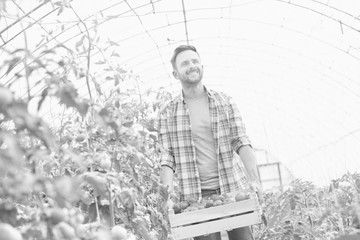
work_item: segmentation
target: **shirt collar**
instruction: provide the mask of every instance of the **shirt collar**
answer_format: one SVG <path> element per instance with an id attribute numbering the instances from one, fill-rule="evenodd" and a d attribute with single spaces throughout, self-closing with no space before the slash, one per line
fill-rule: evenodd
<path id="1" fill-rule="evenodd" d="M 181 103 L 186 103 L 184 95 L 183 90 L 181 90 L 181 94 L 179 96 L 178 101 L 183 102 Z M 207 94 L 208 97 L 211 98 L 212 98 L 213 95 L 210 89 L 209 91 L 204 84 L 204 89 Z"/>

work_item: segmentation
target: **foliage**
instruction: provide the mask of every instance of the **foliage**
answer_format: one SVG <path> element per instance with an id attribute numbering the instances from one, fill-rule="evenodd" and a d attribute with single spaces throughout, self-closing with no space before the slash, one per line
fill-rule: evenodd
<path id="1" fill-rule="evenodd" d="M 43 120 L 30 114 L 27 109 L 26 102 L 16 99 L 8 88 L 0 87 L 1 96 L 8 96 L 8 99 L 2 99 L 0 113 L 2 114 L 0 136 L 1 144 L 0 159 L 1 178 L 0 185 L 0 220 L 19 227 L 26 238 L 35 237 L 39 239 L 59 239 L 56 226 L 67 225 L 59 230 L 64 236 L 70 234 L 72 239 L 78 239 L 75 234 L 82 239 L 91 238 L 91 231 L 82 231 L 82 227 L 87 224 L 96 230 L 101 227 L 111 227 L 120 223 L 126 226 L 130 232 L 145 239 L 153 239 L 148 233 L 153 232 L 162 238 L 168 236 L 164 208 L 167 197 L 166 192 L 159 183 L 158 175 L 156 136 L 154 132 L 153 119 L 146 119 L 147 112 L 157 108 L 149 108 L 148 103 L 128 100 L 131 96 L 131 91 L 123 92 L 114 92 L 89 106 L 86 115 L 76 108 L 79 114 L 63 115 L 60 129 L 51 130 Z M 56 92 L 55 96 L 66 98 L 72 102 L 70 94 Z M 77 92 L 70 84 L 64 87 L 72 92 Z M 163 101 L 160 94 L 157 101 Z M 62 89 L 58 84 L 56 88 Z"/>
<path id="2" fill-rule="evenodd" d="M 265 197 L 266 200 L 264 210 L 267 217 L 267 223 L 266 227 L 258 228 L 258 239 L 333 239 L 342 235 L 346 235 L 350 236 L 360 233 L 360 227 L 359 223 L 360 215 L 360 174 L 356 173 L 352 174 L 348 173 L 339 179 L 333 180 L 328 189 L 321 188 L 317 188 L 310 182 L 300 180 L 296 180 L 290 185 L 289 189 L 282 193 L 268 193 Z M 340 239 L 347 239 L 345 237 Z"/>
<path id="3" fill-rule="evenodd" d="M 168 197 L 166 189 L 159 182 L 158 155 L 154 119 L 161 104 L 167 101 L 171 96 L 162 89 L 147 92 L 145 96 L 136 89 L 127 87 L 139 80 L 134 74 L 109 61 L 117 56 L 114 52 L 117 43 L 109 41 L 106 47 L 97 45 L 96 22 L 92 32 L 86 31 L 72 49 L 60 43 L 51 48 L 41 42 L 36 46 L 43 46 L 39 53 L 26 47 L 14 50 L 4 49 L 8 58 L 3 62 L 1 70 L 4 73 L 0 90 L 0 222 L 8 223 L 17 228 L 25 239 L 109 239 L 116 237 L 121 230 L 110 231 L 116 224 L 125 227 L 128 239 L 167 239 L 168 229 L 165 204 Z M 50 127 L 47 121 L 37 116 L 31 109 L 30 104 L 37 100 L 36 111 L 40 111 L 47 104 L 47 100 L 57 100 L 62 107 L 62 111 L 56 111 L 55 124 Z M 39 8 L 50 2 L 59 16 L 64 10 L 73 10 L 69 1 L 42 1 Z M 90 63 L 94 61 L 89 53 L 97 48 L 104 60 L 95 62 L 99 74 L 90 71 Z M 17 83 L 27 86 L 26 94 L 22 96 L 10 89 Z M 102 88 L 96 79 L 113 83 L 113 87 L 110 91 Z M 82 97 L 80 81 L 86 83 L 89 98 Z M 111 57 L 107 57 L 105 49 L 111 51 Z M 94 86 L 95 95 L 90 86 Z"/>

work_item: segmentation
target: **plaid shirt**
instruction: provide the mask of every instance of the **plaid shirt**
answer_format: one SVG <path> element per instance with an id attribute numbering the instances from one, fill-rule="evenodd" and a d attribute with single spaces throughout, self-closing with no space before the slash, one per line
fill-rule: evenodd
<path id="1" fill-rule="evenodd" d="M 172 168 L 177 174 L 180 190 L 180 199 L 183 200 L 192 197 L 199 199 L 201 195 L 200 179 L 196 161 L 195 147 L 191 131 L 189 112 L 182 94 L 173 99 L 159 115 L 158 122 L 158 130 L 161 155 L 160 164 Z M 250 141 L 245 131 L 245 127 L 237 107 L 228 95 L 211 90 L 206 90 L 209 98 L 209 107 L 212 133 L 214 138 L 218 160 L 218 168 L 220 189 L 221 193 L 225 193 L 242 190 L 248 187 L 248 183 L 245 176 L 243 165 L 237 153 L 240 147 L 246 145 L 250 145 Z"/>

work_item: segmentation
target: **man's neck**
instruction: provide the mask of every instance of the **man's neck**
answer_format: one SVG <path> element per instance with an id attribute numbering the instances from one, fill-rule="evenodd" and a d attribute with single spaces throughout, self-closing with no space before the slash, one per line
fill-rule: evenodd
<path id="1" fill-rule="evenodd" d="M 200 83 L 194 86 L 183 86 L 182 88 L 185 100 L 186 99 L 193 99 L 198 98 L 203 94 L 205 90 L 203 85 L 200 81 Z"/>

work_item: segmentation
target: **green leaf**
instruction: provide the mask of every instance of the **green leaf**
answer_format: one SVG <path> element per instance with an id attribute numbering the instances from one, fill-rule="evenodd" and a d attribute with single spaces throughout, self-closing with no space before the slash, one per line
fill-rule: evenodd
<path id="1" fill-rule="evenodd" d="M 7 202 L 4 202 L 0 203 L 0 222 L 4 223 L 8 223 L 14 226 L 15 225 L 17 224 L 17 217 L 18 213 L 17 209 L 14 205 L 14 204 Z"/>
<path id="2" fill-rule="evenodd" d="M 7 109 L 8 109 L 8 105 L 10 105 L 14 100 L 12 92 L 11 93 L 10 89 L 0 86 L 0 112 L 6 113 Z"/>
<path id="3" fill-rule="evenodd" d="M 108 189 L 106 176 L 100 173 L 94 172 L 83 173 L 83 180 L 87 182 L 91 185 L 92 185 L 97 194 L 101 196 L 102 197 L 108 197 Z"/>
<path id="4" fill-rule="evenodd" d="M 140 124 L 150 132 L 154 132 L 157 131 L 155 127 L 155 121 L 154 119 L 150 119 L 152 120 L 144 121 L 140 122 Z"/>
<path id="5" fill-rule="evenodd" d="M 87 100 L 83 100 L 83 101 L 77 104 L 76 107 L 82 117 L 86 117 L 85 116 L 87 113 L 89 108 L 89 104 Z"/>
<path id="6" fill-rule="evenodd" d="M 5 167 L 8 169 L 13 166 L 16 167 L 20 165 L 23 158 L 23 150 L 20 146 L 20 144 L 17 139 L 13 134 L 4 131 L 0 131 L 0 143 L 1 143 L 7 146 L 7 148 L 3 148 L 3 146 L 0 150 L 0 169 L 5 168 Z"/>
<path id="7" fill-rule="evenodd" d="M 118 75 L 114 75 L 115 81 L 114 85 L 117 86 L 119 84 L 120 80 L 120 79 Z"/>
<path id="8" fill-rule="evenodd" d="M 127 73 L 127 71 L 120 67 L 117 67 L 116 70 L 117 71 L 121 74 L 123 74 Z"/>
<path id="9" fill-rule="evenodd" d="M 57 95 L 60 99 L 60 103 L 64 104 L 68 107 L 72 107 L 76 108 L 83 118 L 86 115 L 89 107 L 88 101 L 87 100 L 79 101 L 77 99 L 78 94 L 76 89 L 73 87 L 69 85 L 67 85 L 63 87 L 58 90 Z"/>
<path id="10" fill-rule="evenodd" d="M 12 70 L 19 61 L 21 61 L 21 58 L 20 57 L 16 57 L 14 58 L 9 61 L 5 62 L 5 64 L 8 64 L 8 68 L 6 72 L 6 75 Z"/>
<path id="11" fill-rule="evenodd" d="M 85 35 L 83 35 L 80 40 L 76 43 L 75 47 L 78 49 L 79 47 L 83 45 L 83 42 L 85 38 Z"/>
<path id="12" fill-rule="evenodd" d="M 130 216 L 134 214 L 135 206 L 135 200 L 133 196 L 130 192 L 129 190 L 124 190 L 119 193 L 119 198 L 121 203 L 124 207 Z"/>
<path id="13" fill-rule="evenodd" d="M 296 206 L 296 202 L 293 196 L 292 198 L 291 196 L 290 201 L 290 208 L 291 210 L 295 210 Z"/>
<path id="14" fill-rule="evenodd" d="M 37 111 L 39 111 L 44 101 L 47 96 L 48 92 L 48 88 L 46 88 L 42 91 L 41 96 L 41 98 L 38 103 Z"/>
<path id="15" fill-rule="evenodd" d="M 98 60 L 100 61 L 95 62 L 95 64 L 100 65 L 107 63 L 104 61 Z"/>
<path id="16" fill-rule="evenodd" d="M 60 99 L 60 102 L 64 104 L 68 107 L 76 107 L 76 100 L 75 100 L 78 94 L 76 89 L 71 86 L 67 85 L 59 89 L 59 90 L 57 94 Z"/>
<path id="17" fill-rule="evenodd" d="M 149 227 L 145 220 L 140 218 L 136 218 L 135 222 L 136 224 L 136 230 L 139 232 L 143 239 L 148 240 L 152 240 L 152 239 L 149 234 L 150 230 L 149 232 Z"/>
<path id="18" fill-rule="evenodd" d="M 58 13 L 57 14 L 58 17 L 63 11 L 64 9 L 65 8 L 61 6 L 59 9 Z"/>
<path id="19" fill-rule="evenodd" d="M 88 208 L 87 213 L 88 211 L 88 223 L 95 222 L 97 219 L 97 214 L 96 205 L 95 203 L 91 203 Z"/>
<path id="20" fill-rule="evenodd" d="M 54 5 L 59 6 L 59 7 L 64 5 L 63 4 L 61 1 L 57 1 L 59 2 L 55 2 Z"/>
<path id="21" fill-rule="evenodd" d="M 108 43 L 113 46 L 120 46 L 118 43 L 110 40 L 109 39 Z"/>
<path id="22" fill-rule="evenodd" d="M 78 178 L 65 176 L 61 176 L 59 177 L 55 177 L 53 180 L 53 185 L 55 193 L 54 199 L 58 204 L 61 207 L 70 207 L 74 202 L 78 202 L 80 199 L 80 181 Z"/>
<path id="23" fill-rule="evenodd" d="M 99 112 L 99 116 L 103 117 L 104 119 L 109 120 L 110 114 L 110 113 L 106 108 L 102 108 Z"/>
<path id="24" fill-rule="evenodd" d="M 119 128 L 115 121 L 110 121 L 112 122 L 108 122 L 108 124 L 110 127 L 111 128 L 112 128 L 115 133 L 115 136 L 118 137 L 119 137 Z"/>
<path id="25" fill-rule="evenodd" d="M 112 52 L 111 56 L 117 57 L 121 57 L 120 56 L 118 53 Z"/>
<path id="26" fill-rule="evenodd" d="M 102 128 L 106 129 L 106 128 L 110 127 L 114 132 L 117 138 L 119 135 L 119 128 L 115 121 L 114 122 L 111 118 L 111 115 L 109 111 L 105 108 L 104 108 L 99 111 L 95 118 L 96 122 L 100 124 Z"/>

